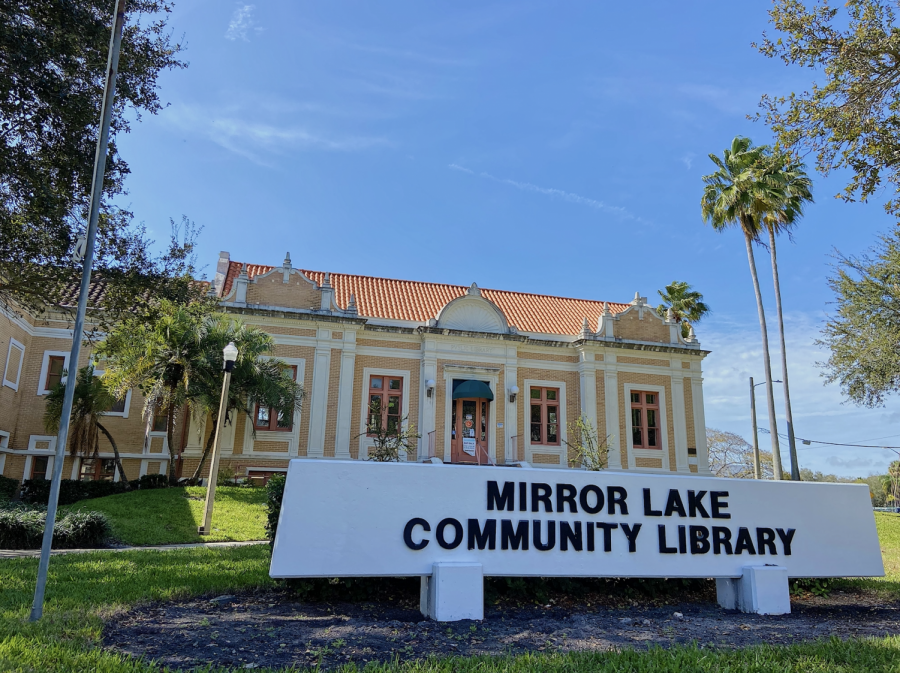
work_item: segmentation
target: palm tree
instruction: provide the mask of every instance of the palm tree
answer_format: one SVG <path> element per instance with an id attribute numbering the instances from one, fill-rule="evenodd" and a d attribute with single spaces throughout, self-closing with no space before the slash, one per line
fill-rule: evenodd
<path id="1" fill-rule="evenodd" d="M 665 317 L 671 308 L 677 322 L 681 323 L 681 331 L 684 338 L 688 337 L 692 325 L 700 321 L 704 315 L 710 312 L 709 306 L 704 303 L 702 294 L 693 290 L 687 282 L 681 281 L 674 281 L 658 292 L 663 301 L 656 310 L 661 317 Z"/>
<path id="2" fill-rule="evenodd" d="M 765 179 L 771 182 L 771 188 L 781 193 L 781 197 L 775 208 L 763 216 L 763 223 L 768 231 L 781 351 L 786 422 L 789 445 L 792 481 L 800 481 L 800 474 L 792 418 L 782 305 L 776 254 L 776 234 L 786 232 L 790 235 L 790 230 L 802 217 L 804 204 L 812 201 L 812 182 L 801 163 L 793 162 L 784 154 L 776 153 L 768 159 L 765 171 Z"/>
<path id="3" fill-rule="evenodd" d="M 203 336 L 203 356 L 196 364 L 196 370 L 187 395 L 188 404 L 195 416 L 211 418 L 211 429 L 200 461 L 191 480 L 198 480 L 211 450 L 219 420 L 218 416 L 222 382 L 222 350 L 231 341 L 237 346 L 239 354 L 233 369 L 227 404 L 228 421 L 234 423 L 240 413 L 252 418 L 257 405 L 273 408 L 286 418 L 293 418 L 294 411 L 300 409 L 304 395 L 302 385 L 294 381 L 287 364 L 277 359 L 264 357 L 274 351 L 274 339 L 259 327 L 248 326 L 230 317 L 220 314 L 210 318 Z"/>
<path id="4" fill-rule="evenodd" d="M 705 186 L 701 201 L 702 217 L 717 231 L 723 231 L 733 226 L 739 227 L 744 236 L 751 276 L 756 297 L 762 340 L 770 430 L 774 463 L 774 479 L 782 480 L 782 466 L 777 431 L 767 330 L 764 310 L 752 244 L 759 239 L 761 217 L 774 209 L 779 200 L 779 193 L 772 188 L 771 182 L 761 179 L 759 168 L 766 153 L 766 146 L 753 147 L 749 138 L 735 136 L 730 148 L 725 150 L 722 157 L 712 154 L 708 155 L 717 168 L 716 172 L 703 177 Z"/>
<path id="5" fill-rule="evenodd" d="M 106 359 L 104 380 L 113 394 L 120 397 L 133 387 L 141 390 L 145 397 L 144 418 L 149 421 L 161 412 L 165 415 L 169 457 L 169 479 L 172 484 L 176 481 L 176 460 L 178 451 L 174 439 L 174 429 L 177 413 L 188 402 L 188 390 L 204 354 L 203 336 L 215 311 L 214 303 L 202 301 L 183 305 L 163 299 L 155 309 L 152 319 L 137 315 L 128 317 L 110 330 L 97 350 L 98 355 Z"/>
<path id="6" fill-rule="evenodd" d="M 98 451 L 99 433 L 103 433 L 112 446 L 116 468 L 126 490 L 130 490 L 116 442 L 110 433 L 100 421 L 116 400 L 100 378 L 95 376 L 93 366 L 89 365 L 78 370 L 74 393 L 69 440 L 69 451 L 72 456 L 97 457 Z M 65 385 L 60 383 L 53 388 L 47 397 L 44 418 L 44 426 L 49 433 L 57 434 L 62 413 Z"/>

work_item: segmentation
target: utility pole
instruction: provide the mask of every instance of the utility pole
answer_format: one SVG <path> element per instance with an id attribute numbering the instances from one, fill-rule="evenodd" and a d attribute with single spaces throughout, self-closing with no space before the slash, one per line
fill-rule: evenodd
<path id="1" fill-rule="evenodd" d="M 104 182 L 110 124 L 114 103 L 116 79 L 125 15 L 126 0 L 115 0 L 115 14 L 109 50 L 104 96 L 101 111 L 100 134 L 97 145 L 92 183 L 90 207 L 78 302 L 73 332 L 73 340 L 69 358 L 69 371 L 65 387 L 59 430 L 56 443 L 52 480 L 34 598 L 29 620 L 36 621 L 42 617 L 45 591 L 64 459 L 66 451 L 74 393 L 83 334 L 86 309 L 89 292 L 96 236 Z"/>
<path id="2" fill-rule="evenodd" d="M 755 396 L 755 388 L 752 376 L 749 380 L 750 386 L 750 392 L 751 414 L 753 433 L 753 454 L 754 478 L 758 480 L 761 479 L 760 452 L 759 449 L 757 423 Z"/>

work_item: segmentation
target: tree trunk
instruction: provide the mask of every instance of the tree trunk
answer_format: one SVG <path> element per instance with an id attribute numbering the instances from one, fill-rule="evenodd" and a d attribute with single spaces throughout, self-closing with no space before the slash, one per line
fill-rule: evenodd
<path id="1" fill-rule="evenodd" d="M 167 435 L 168 449 L 170 458 L 169 469 L 169 482 L 171 486 L 177 484 L 176 467 L 176 449 L 174 441 L 174 430 L 175 404 L 170 404 L 167 411 L 166 431 Z"/>
<path id="2" fill-rule="evenodd" d="M 764 370 L 766 381 L 769 423 L 772 441 L 774 480 L 782 480 L 782 468 L 776 421 L 768 338 L 763 304 L 752 246 L 752 240 L 749 234 L 744 232 L 749 264 L 758 308 L 758 315 L 760 324 L 763 350 Z"/>
<path id="3" fill-rule="evenodd" d="M 800 481 L 800 474 L 792 418 L 792 414 L 789 390 L 789 382 L 782 308 L 780 288 L 776 254 L 776 238 L 774 228 L 770 223 L 768 227 L 769 232 L 773 277 L 780 342 L 783 377 L 783 381 L 786 421 L 790 455 L 791 477 L 792 481 Z"/>
<path id="4" fill-rule="evenodd" d="M 218 419 L 218 412 L 212 412 L 211 416 L 212 424 L 212 428 L 207 441 L 205 448 L 198 465 L 191 479 L 194 484 L 199 480 L 204 464 L 210 453 L 214 442 Z"/>
<path id="5" fill-rule="evenodd" d="M 113 448 L 115 464 L 126 491 L 130 491 L 131 487 L 125 474 L 118 448 L 112 436 L 104 426 L 98 422 L 97 427 L 105 436 L 108 440 Z"/>

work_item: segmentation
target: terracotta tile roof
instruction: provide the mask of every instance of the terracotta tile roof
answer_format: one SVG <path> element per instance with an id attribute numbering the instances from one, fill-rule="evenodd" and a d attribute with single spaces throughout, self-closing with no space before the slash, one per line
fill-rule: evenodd
<path id="1" fill-rule="evenodd" d="M 330 273 L 330 282 L 335 291 L 335 300 L 339 307 L 346 308 L 351 293 L 355 295 L 359 316 L 423 322 L 435 317 L 442 307 L 451 300 L 465 294 L 467 287 L 463 286 L 334 273 Z M 602 301 L 569 298 L 481 288 L 482 296 L 496 304 L 504 313 L 509 323 L 520 331 L 552 334 L 573 335 L 581 331 L 583 319 L 587 316 L 591 330 L 595 330 L 604 305 Z M 233 282 L 240 272 L 242 263 L 231 260 L 225 280 L 223 296 L 229 292 Z M 247 264 L 249 278 L 267 273 L 276 267 Z M 324 281 L 325 272 L 299 269 L 302 273 L 319 285 Z M 619 313 L 628 308 L 629 304 L 609 302 L 611 313 Z"/>

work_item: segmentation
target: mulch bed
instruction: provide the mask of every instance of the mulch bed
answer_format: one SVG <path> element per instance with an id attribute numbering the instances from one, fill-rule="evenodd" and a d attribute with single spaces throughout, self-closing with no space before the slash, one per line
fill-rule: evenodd
<path id="1" fill-rule="evenodd" d="M 703 592 L 698 602 L 681 595 L 667 605 L 658 601 L 596 596 L 556 597 L 546 605 L 524 605 L 505 598 L 487 606 L 485 620 L 438 623 L 424 619 L 411 595 L 387 597 L 368 603 L 303 603 L 286 590 L 150 604 L 110 617 L 104 630 L 103 645 L 110 650 L 182 668 L 212 664 L 242 668 L 320 665 L 324 671 L 349 662 L 389 661 L 451 656 L 489 655 L 530 651 L 559 652 L 578 650 L 600 651 L 696 643 L 703 647 L 737 648 L 761 643 L 784 644 L 833 636 L 843 638 L 900 634 L 900 602 L 883 600 L 872 594 L 835 592 L 824 598 L 808 595 L 792 598 L 792 614 L 784 616 L 758 616 L 725 611 L 710 601 L 710 592 Z"/>

